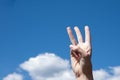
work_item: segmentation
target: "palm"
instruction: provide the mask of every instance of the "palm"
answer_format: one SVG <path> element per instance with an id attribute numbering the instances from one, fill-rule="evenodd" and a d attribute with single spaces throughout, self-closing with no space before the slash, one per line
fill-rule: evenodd
<path id="1" fill-rule="evenodd" d="M 91 55 L 91 50 L 90 35 L 89 29 L 87 26 L 85 29 L 85 41 L 84 43 L 81 35 L 81 33 L 78 28 L 79 27 L 75 27 L 75 31 L 78 39 L 78 44 L 74 37 L 70 28 L 67 29 L 68 31 L 69 36 L 72 43 L 72 45 L 70 45 L 71 53 L 71 60 L 73 71 L 76 73 L 81 73 L 84 65 L 85 64 L 85 60 L 88 59 L 90 59 Z"/>
<path id="2" fill-rule="evenodd" d="M 73 68 L 73 70 L 75 73 L 81 73 L 83 64 L 82 60 L 84 60 L 84 58 L 89 57 L 91 56 L 91 48 L 90 48 L 90 45 L 86 43 L 82 43 L 82 44 L 80 44 L 80 45 L 78 44 L 77 46 L 78 46 L 78 49 L 79 49 L 79 47 L 82 49 L 83 52 L 83 54 L 79 52 L 79 53 L 75 51 L 71 51 L 71 62 L 72 62 L 72 68 Z M 73 54 L 73 53 L 75 53 Z M 76 54 L 74 55 L 74 54 Z M 76 55 L 76 56 L 75 55 Z"/>

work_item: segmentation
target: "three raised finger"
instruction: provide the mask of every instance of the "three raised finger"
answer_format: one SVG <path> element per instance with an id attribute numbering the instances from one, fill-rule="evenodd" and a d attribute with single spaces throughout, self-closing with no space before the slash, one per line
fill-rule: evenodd
<path id="1" fill-rule="evenodd" d="M 70 27 L 67 27 L 67 31 L 71 42 L 74 46 L 75 45 L 77 44 L 77 42 L 74 37 L 74 36 Z"/>
<path id="2" fill-rule="evenodd" d="M 83 41 L 82 35 L 78 27 L 76 26 L 75 25 L 74 29 L 76 33 L 79 44 L 80 43 L 84 42 Z"/>
<path id="3" fill-rule="evenodd" d="M 85 42 L 91 43 L 89 42 L 91 42 L 90 31 L 88 26 L 85 26 Z"/>

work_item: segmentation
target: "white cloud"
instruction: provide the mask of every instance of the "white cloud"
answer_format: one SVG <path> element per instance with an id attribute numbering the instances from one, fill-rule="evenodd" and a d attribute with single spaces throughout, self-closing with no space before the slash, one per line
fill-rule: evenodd
<path id="1" fill-rule="evenodd" d="M 3 80 L 23 80 L 23 76 L 20 74 L 13 72 L 15 73 L 10 74 L 3 78 Z"/>
<path id="2" fill-rule="evenodd" d="M 109 77 L 109 72 L 108 74 L 105 70 L 101 69 L 99 70 L 97 70 L 93 71 L 94 79 L 97 80 L 107 80 L 105 79 Z"/>
<path id="3" fill-rule="evenodd" d="M 71 69 L 70 70 L 70 65 L 68 60 L 65 60 L 59 57 L 52 53 L 44 53 L 46 54 L 41 54 L 36 57 L 33 57 L 31 58 L 27 61 L 26 61 L 19 66 L 22 68 L 22 69 L 27 71 L 32 78 L 34 80 L 74 80 L 74 76 Z"/>
<path id="4" fill-rule="evenodd" d="M 118 75 L 120 75 L 120 66 L 116 66 L 118 67 L 110 67 L 111 71 L 112 69 L 113 74 Z"/>
<path id="5" fill-rule="evenodd" d="M 20 68 L 23 70 L 27 71 L 30 76 L 32 79 L 33 80 L 75 80 L 75 77 L 70 66 L 69 60 L 66 60 L 61 58 L 53 53 L 43 53 L 45 54 L 41 54 L 35 57 L 28 58 L 30 59 L 26 61 L 21 64 L 20 63 Z M 94 78 L 94 80 L 120 80 L 120 66 L 115 66 L 117 67 L 110 67 L 107 69 L 102 69 L 102 68 L 98 70 L 94 70 L 93 72 Z M 23 76 L 20 74 L 13 72 L 15 73 L 10 74 L 4 78 L 2 79 L 5 80 L 23 80 Z"/>
<path id="6" fill-rule="evenodd" d="M 107 70 L 104 69 L 96 70 L 93 71 L 94 79 L 95 80 L 120 80 L 120 66 L 116 66 L 118 67 L 111 67 Z"/>

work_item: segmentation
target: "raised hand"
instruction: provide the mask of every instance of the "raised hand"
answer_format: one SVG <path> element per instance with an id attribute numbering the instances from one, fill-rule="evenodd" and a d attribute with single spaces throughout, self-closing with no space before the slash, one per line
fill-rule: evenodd
<path id="1" fill-rule="evenodd" d="M 85 42 L 83 39 L 80 31 L 78 27 L 74 27 L 74 29 L 76 33 L 77 37 L 77 42 L 76 39 L 75 40 L 74 36 L 70 27 L 67 27 L 67 30 L 70 40 L 72 44 L 70 45 L 71 61 L 73 71 L 75 74 L 77 80 L 93 80 L 92 71 L 91 57 L 92 53 L 91 40 L 89 27 L 87 26 L 85 26 Z"/>

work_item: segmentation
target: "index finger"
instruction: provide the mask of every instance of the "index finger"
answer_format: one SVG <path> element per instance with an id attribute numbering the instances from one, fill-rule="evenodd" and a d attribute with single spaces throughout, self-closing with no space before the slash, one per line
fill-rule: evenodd
<path id="1" fill-rule="evenodd" d="M 72 31 L 70 27 L 67 27 L 67 30 L 71 43 L 74 45 L 78 44 L 77 43 L 72 32 Z"/>

